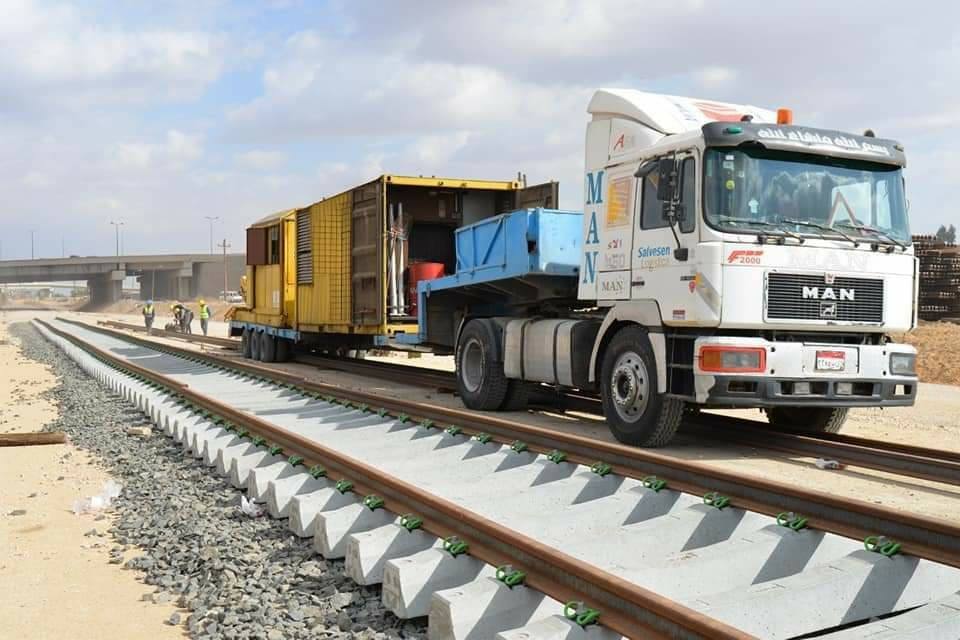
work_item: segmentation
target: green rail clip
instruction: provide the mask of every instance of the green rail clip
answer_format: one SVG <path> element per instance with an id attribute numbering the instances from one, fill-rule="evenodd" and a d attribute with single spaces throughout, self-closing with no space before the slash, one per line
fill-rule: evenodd
<path id="1" fill-rule="evenodd" d="M 383 508 L 385 503 L 383 498 L 374 494 L 372 494 L 365 497 L 362 502 L 364 506 L 365 506 L 372 511 Z"/>
<path id="2" fill-rule="evenodd" d="M 325 395 L 323 399 L 324 399 L 325 402 L 332 404 L 339 404 L 338 399 L 331 395 Z"/>
<path id="3" fill-rule="evenodd" d="M 612 466 L 602 461 L 597 461 L 590 467 L 590 471 L 595 474 L 601 477 L 604 477 L 612 472 Z"/>
<path id="4" fill-rule="evenodd" d="M 486 444 L 491 442 L 492 438 L 489 434 L 480 432 L 474 435 L 472 439 L 482 444 Z"/>
<path id="5" fill-rule="evenodd" d="M 244 428 L 237 431 L 236 434 L 239 438 L 244 438 L 248 436 L 250 432 L 246 429 Z"/>
<path id="6" fill-rule="evenodd" d="M 370 411 L 369 406 L 368 404 L 364 403 L 360 403 L 355 407 L 359 410 L 364 413 L 368 413 Z"/>
<path id="7" fill-rule="evenodd" d="M 434 421 L 429 419 L 424 419 L 419 423 L 419 427 L 423 428 L 424 429 L 429 429 L 433 427 L 434 425 Z"/>
<path id="8" fill-rule="evenodd" d="M 406 423 L 410 421 L 410 417 L 406 414 L 402 413 L 397 415 L 397 420 L 401 423 Z"/>
<path id="9" fill-rule="evenodd" d="M 520 440 L 516 440 L 511 444 L 510 449 L 516 453 L 524 452 L 528 450 L 528 445 Z"/>
<path id="10" fill-rule="evenodd" d="M 866 550 L 877 553 L 887 557 L 892 557 L 898 554 L 901 549 L 901 544 L 885 537 L 873 535 L 867 537 L 864 541 L 864 545 Z"/>
<path id="11" fill-rule="evenodd" d="M 412 514 L 405 514 L 400 517 L 399 525 L 409 532 L 411 532 L 422 527 L 423 521 L 421 518 Z"/>
<path id="12" fill-rule="evenodd" d="M 337 481 L 335 485 L 335 489 L 341 493 L 344 494 L 353 490 L 354 485 L 350 480 L 342 479 Z"/>
<path id="13" fill-rule="evenodd" d="M 450 434 L 448 435 L 454 436 L 459 435 L 463 430 L 458 426 L 451 425 L 445 429 L 445 433 Z"/>
<path id="14" fill-rule="evenodd" d="M 495 575 L 496 579 L 512 589 L 514 587 L 523 583 L 525 579 L 526 575 L 524 572 L 514 569 L 511 565 L 507 564 L 497 568 Z"/>
<path id="15" fill-rule="evenodd" d="M 557 464 L 565 461 L 567 457 L 567 454 L 556 449 L 554 449 L 547 454 L 546 457 L 548 460 Z"/>
<path id="16" fill-rule="evenodd" d="M 595 624 L 599 621 L 600 615 L 600 611 L 587 607 L 582 601 L 572 601 L 565 604 L 564 609 L 564 616 L 568 619 L 574 622 L 583 628 Z"/>
<path id="17" fill-rule="evenodd" d="M 382 418 L 386 416 L 387 415 L 387 411 L 385 408 L 381 408 L 376 411 L 377 415 Z"/>
<path id="18" fill-rule="evenodd" d="M 294 467 L 300 466 L 304 464 L 304 458 L 301 456 L 291 455 L 288 459 L 289 464 Z"/>
<path id="19" fill-rule="evenodd" d="M 261 436 L 257 436 L 252 439 L 252 443 L 256 446 L 262 446 L 266 444 L 266 439 Z"/>
<path id="20" fill-rule="evenodd" d="M 716 492 L 709 492 L 703 496 L 703 503 L 721 510 L 730 505 L 730 499 Z"/>
<path id="21" fill-rule="evenodd" d="M 444 539 L 443 546 L 444 550 L 454 557 L 467 553 L 469 549 L 469 545 L 461 540 L 455 535 Z"/>
<path id="22" fill-rule="evenodd" d="M 784 527 L 797 531 L 804 529 L 807 525 L 808 519 L 793 512 L 783 512 L 777 515 L 776 521 L 778 525 Z"/>
<path id="23" fill-rule="evenodd" d="M 314 465 L 309 469 L 308 473 L 313 477 L 318 479 L 327 475 L 327 470 L 323 466 L 319 465 Z"/>
<path id="24" fill-rule="evenodd" d="M 641 481 L 643 486 L 657 493 L 658 492 L 667 486 L 667 481 L 657 478 L 654 474 L 646 477 Z"/>
<path id="25" fill-rule="evenodd" d="M 274 445 L 269 448 L 269 453 L 272 455 L 281 455 L 283 454 L 283 450 L 281 446 L 277 445 Z"/>
<path id="26" fill-rule="evenodd" d="M 224 427 L 226 431 L 231 432 L 236 432 L 237 430 L 237 426 L 231 423 L 229 423 Z"/>

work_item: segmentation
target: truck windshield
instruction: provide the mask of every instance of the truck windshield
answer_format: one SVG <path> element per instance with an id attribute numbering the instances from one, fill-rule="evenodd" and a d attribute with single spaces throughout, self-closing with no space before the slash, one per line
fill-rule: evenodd
<path id="1" fill-rule="evenodd" d="M 877 163 L 754 149 L 708 149 L 705 156 L 705 212 L 708 223 L 718 230 L 742 233 L 746 231 L 769 234 L 773 228 L 785 234 L 860 240 L 902 246 L 910 243 L 910 238 L 901 168 Z"/>

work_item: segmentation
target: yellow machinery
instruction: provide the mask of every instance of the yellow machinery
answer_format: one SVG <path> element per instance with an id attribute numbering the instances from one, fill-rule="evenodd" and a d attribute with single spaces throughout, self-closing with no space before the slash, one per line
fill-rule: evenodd
<path id="1" fill-rule="evenodd" d="M 306 342 L 316 346 L 365 346 L 403 334 L 417 332 L 415 302 L 409 294 L 408 267 L 415 263 L 430 263 L 450 274 L 457 268 L 453 233 L 458 227 L 522 207 L 557 207 L 557 183 L 525 187 L 518 181 L 493 181 L 383 175 L 374 180 L 302 208 L 281 211 L 256 222 L 247 229 L 247 278 L 244 307 L 236 309 L 231 320 L 232 335 L 266 335 L 288 342 Z M 280 354 L 291 345 L 277 347 Z"/>

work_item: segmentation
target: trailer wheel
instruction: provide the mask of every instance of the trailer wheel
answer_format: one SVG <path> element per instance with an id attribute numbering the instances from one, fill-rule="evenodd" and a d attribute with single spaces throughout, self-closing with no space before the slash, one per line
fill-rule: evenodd
<path id="1" fill-rule="evenodd" d="M 463 329 L 459 338 L 456 359 L 456 367 L 458 391 L 465 406 L 471 409 L 493 411 L 501 408 L 507 395 L 509 381 L 504 374 L 503 367 L 499 352 L 495 326 L 491 320 L 483 319 L 470 320 Z"/>
<path id="2" fill-rule="evenodd" d="M 777 429 L 794 432 L 821 433 L 834 433 L 838 432 L 846 420 L 848 413 L 848 408 L 830 407 L 774 407 L 765 409 L 770 425 Z"/>
<path id="3" fill-rule="evenodd" d="M 625 444 L 647 447 L 656 447 L 665 445 L 672 439 L 682 419 L 684 402 L 657 392 L 658 384 L 655 356 L 646 331 L 642 327 L 632 326 L 620 330 L 609 343 L 603 357 L 601 371 L 601 393 L 604 412 L 608 425 L 616 439 Z"/>
<path id="4" fill-rule="evenodd" d="M 250 354 L 250 358 L 258 361 L 261 357 L 261 332 L 251 329 L 249 338 Z"/>
<path id="5" fill-rule="evenodd" d="M 292 349 L 292 343 L 290 340 L 278 337 L 276 340 L 276 353 L 275 362 L 285 362 L 289 360 Z"/>
<path id="6" fill-rule="evenodd" d="M 251 358 L 251 330 L 248 328 L 244 328 L 241 338 L 241 353 L 244 358 Z"/>
<path id="7" fill-rule="evenodd" d="M 260 348 L 260 361 L 267 363 L 275 362 L 276 358 L 276 338 L 272 335 L 264 331 L 261 335 L 262 342 Z"/>

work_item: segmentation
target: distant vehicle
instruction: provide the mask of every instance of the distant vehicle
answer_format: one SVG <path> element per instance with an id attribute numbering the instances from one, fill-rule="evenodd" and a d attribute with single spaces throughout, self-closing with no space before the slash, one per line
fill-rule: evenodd
<path id="1" fill-rule="evenodd" d="M 240 303 L 244 302 L 244 298 L 239 292 L 233 291 L 221 291 L 220 294 L 219 299 L 225 302 L 233 304 Z"/>

